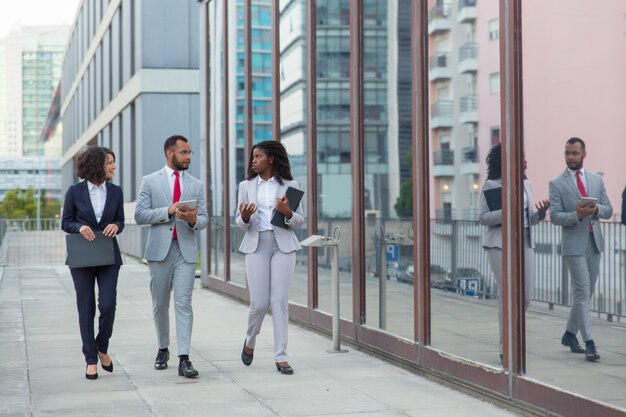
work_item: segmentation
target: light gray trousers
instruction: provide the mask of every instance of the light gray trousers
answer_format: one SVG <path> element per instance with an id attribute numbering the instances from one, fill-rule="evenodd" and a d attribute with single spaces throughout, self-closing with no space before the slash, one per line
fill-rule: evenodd
<path id="1" fill-rule="evenodd" d="M 296 256 L 295 252 L 283 253 L 278 248 L 273 231 L 259 232 L 259 240 L 257 249 L 254 253 L 245 255 L 246 272 L 250 296 L 250 306 L 246 339 L 246 345 L 251 348 L 255 347 L 257 336 L 260 332 L 263 320 L 269 307 L 271 307 L 273 321 L 275 362 L 282 362 L 287 360 L 288 326 L 289 315 L 288 308 L 288 299 L 290 287 L 294 273 Z"/>
<path id="2" fill-rule="evenodd" d="M 177 346 L 179 355 L 188 355 L 190 350 L 190 342 L 193 322 L 192 299 L 196 265 L 192 263 L 187 263 L 184 259 L 177 241 L 173 240 L 168 253 L 163 261 L 149 261 L 149 267 L 151 280 L 150 286 L 153 304 L 153 314 L 159 348 L 163 349 L 168 347 L 170 342 L 169 307 L 171 294 L 173 288 L 176 323 Z"/>
<path id="3" fill-rule="evenodd" d="M 502 252 L 501 248 L 486 248 L 488 259 L 496 280 L 498 289 L 498 311 L 499 333 L 499 349 L 501 354 L 503 351 L 503 321 L 502 310 L 503 306 L 502 297 L 502 279 L 503 275 Z M 534 251 L 530 244 L 530 237 L 529 230 L 525 228 L 524 251 L 524 257 L 525 261 L 524 266 L 524 280 L 525 284 L 524 293 L 524 312 L 527 309 L 534 294 Z"/>
<path id="4" fill-rule="evenodd" d="M 575 334 L 580 330 L 583 341 L 588 341 L 593 339 L 591 329 L 590 299 L 593 294 L 599 271 L 599 264 L 601 255 L 596 246 L 592 233 L 589 234 L 587 247 L 584 256 L 568 256 L 564 257 L 566 263 L 571 277 L 573 297 L 572 306 L 566 328 L 569 331 Z"/>

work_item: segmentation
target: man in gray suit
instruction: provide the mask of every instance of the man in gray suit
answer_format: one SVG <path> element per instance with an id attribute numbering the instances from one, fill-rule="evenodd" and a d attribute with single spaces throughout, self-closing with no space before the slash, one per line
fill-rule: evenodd
<path id="1" fill-rule="evenodd" d="M 600 255 L 604 250 L 604 240 L 600 226 L 599 218 L 608 219 L 612 214 L 612 208 L 601 177 L 584 169 L 583 162 L 586 156 L 585 142 L 581 139 L 574 137 L 565 142 L 565 159 L 567 167 L 563 173 L 549 183 L 550 215 L 552 223 L 562 226 L 562 238 L 561 251 L 570 273 L 573 287 L 573 302 L 565 332 L 560 342 L 574 353 L 584 353 L 587 361 L 596 361 L 601 358 L 597 352 L 591 331 L 590 299 L 593 293 L 599 271 Z M 576 335 L 579 330 L 586 346 L 584 350 L 579 344 Z M 585 196 L 597 199 L 587 204 L 580 200 Z"/>
<path id="2" fill-rule="evenodd" d="M 198 254 L 195 231 L 204 229 L 208 222 L 204 192 L 202 183 L 187 172 L 190 163 L 192 151 L 187 139 L 179 135 L 173 135 L 165 141 L 164 150 L 167 163 L 165 167 L 143 178 L 136 204 L 135 217 L 137 224 L 150 224 L 146 248 L 144 257 L 148 262 L 151 280 L 150 285 L 153 302 L 153 312 L 159 348 L 154 366 L 158 370 L 166 369 L 169 358 L 169 306 L 172 289 L 174 294 L 177 339 L 179 358 L 178 372 L 180 376 L 194 377 L 198 375 L 189 358 L 190 344 L 193 320 L 193 314 L 191 302 Z M 178 202 L 193 201 L 187 205 Z"/>

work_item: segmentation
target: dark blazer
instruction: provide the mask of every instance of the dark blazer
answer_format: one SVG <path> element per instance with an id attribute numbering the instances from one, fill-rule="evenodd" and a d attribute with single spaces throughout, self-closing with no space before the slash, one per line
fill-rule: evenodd
<path id="1" fill-rule="evenodd" d="M 125 221 L 123 204 L 124 202 L 122 190 L 119 186 L 107 182 L 107 195 L 103 212 L 100 222 L 97 222 L 90 198 L 87 181 L 82 181 L 69 187 L 66 193 L 63 207 L 62 220 L 62 230 L 71 234 L 77 234 L 83 225 L 91 227 L 93 231 L 103 231 L 106 226 L 113 223 L 117 224 L 118 228 L 118 234 L 123 231 Z M 122 260 L 117 240 L 114 238 L 115 265 L 122 265 Z"/>

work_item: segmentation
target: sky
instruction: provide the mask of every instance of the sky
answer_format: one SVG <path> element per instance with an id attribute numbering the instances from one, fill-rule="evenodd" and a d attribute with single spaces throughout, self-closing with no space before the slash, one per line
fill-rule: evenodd
<path id="1" fill-rule="evenodd" d="M 22 26 L 43 25 L 72 25 L 78 6 L 82 0 L 0 0 L 0 37 L 4 37 L 19 20 Z"/>

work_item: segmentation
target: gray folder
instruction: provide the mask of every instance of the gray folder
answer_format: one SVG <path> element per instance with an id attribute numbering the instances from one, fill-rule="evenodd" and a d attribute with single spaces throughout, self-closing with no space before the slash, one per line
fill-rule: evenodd
<path id="1" fill-rule="evenodd" d="M 115 258 L 113 238 L 104 236 L 103 232 L 97 231 L 95 233 L 96 239 L 90 242 L 80 234 L 70 234 L 66 235 L 66 246 L 68 255 L 67 259 L 67 263 L 70 268 L 92 267 L 99 266 L 111 265 L 115 264 Z"/>

